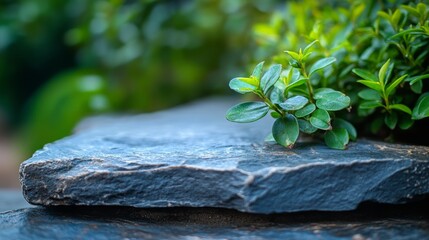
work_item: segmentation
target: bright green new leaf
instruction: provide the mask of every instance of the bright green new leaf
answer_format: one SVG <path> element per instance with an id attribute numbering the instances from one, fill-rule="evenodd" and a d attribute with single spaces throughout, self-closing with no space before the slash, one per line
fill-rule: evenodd
<path id="1" fill-rule="evenodd" d="M 304 48 L 303 53 L 305 55 L 306 55 L 311 47 L 319 41 L 317 40 L 315 40 L 309 44 Z"/>
<path id="2" fill-rule="evenodd" d="M 325 110 L 321 109 L 316 109 L 312 114 L 310 118 L 310 124 L 319 129 L 326 130 L 332 129 L 331 128 L 330 121 L 330 117 L 329 113 Z"/>
<path id="3" fill-rule="evenodd" d="M 334 129 L 339 128 L 345 128 L 348 133 L 350 140 L 355 141 L 357 138 L 357 132 L 354 126 L 349 122 L 345 120 L 339 118 L 336 118 L 332 121 L 332 125 Z"/>
<path id="4" fill-rule="evenodd" d="M 357 75 L 363 79 L 364 80 L 368 80 L 372 81 L 377 82 L 378 80 L 376 76 L 370 72 L 363 69 L 353 69 L 352 71 Z"/>
<path id="5" fill-rule="evenodd" d="M 379 92 L 382 92 L 382 88 L 379 82 L 375 82 L 370 80 L 359 80 L 356 82 L 358 82 L 370 88 Z"/>
<path id="6" fill-rule="evenodd" d="M 347 130 L 343 128 L 335 128 L 327 132 L 324 136 L 324 138 L 325 142 L 328 147 L 341 150 L 345 149 L 349 141 L 349 136 Z"/>
<path id="7" fill-rule="evenodd" d="M 245 102 L 236 105 L 230 108 L 227 112 L 226 116 L 227 120 L 234 122 L 243 123 L 252 122 L 260 119 L 265 116 L 268 112 L 269 111 L 269 107 L 263 102 Z"/>
<path id="8" fill-rule="evenodd" d="M 334 57 L 328 57 L 319 60 L 315 63 L 313 65 L 310 69 L 309 71 L 309 75 L 311 75 L 315 72 L 326 67 L 330 65 L 336 61 L 336 58 Z"/>
<path id="9" fill-rule="evenodd" d="M 385 78 L 386 78 L 387 71 L 389 67 L 390 63 L 390 59 L 388 59 L 383 65 L 380 70 L 378 75 L 378 79 L 381 86 L 382 87 L 384 87 L 385 83 L 387 82 Z"/>
<path id="10" fill-rule="evenodd" d="M 421 119 L 428 117 L 429 117 L 429 93 L 424 93 L 426 94 L 421 95 L 418 100 L 412 112 L 412 119 L 416 120 Z"/>
<path id="11" fill-rule="evenodd" d="M 391 112 L 391 113 L 386 115 L 384 121 L 387 126 L 392 130 L 395 128 L 398 121 L 398 117 L 396 113 L 397 112 Z"/>
<path id="12" fill-rule="evenodd" d="M 387 96 L 391 95 L 391 94 L 396 88 L 400 83 L 402 83 L 407 76 L 407 74 L 406 74 L 402 76 L 393 81 L 391 84 L 389 84 L 386 90 L 386 94 Z"/>
<path id="13" fill-rule="evenodd" d="M 371 100 L 377 101 L 381 101 L 381 97 L 379 93 L 376 91 L 372 89 L 365 89 L 361 91 L 358 94 L 359 97 L 365 100 L 368 100 L 373 101 Z"/>
<path id="14" fill-rule="evenodd" d="M 264 64 L 264 62 L 260 62 L 254 69 L 251 76 L 255 77 L 258 81 L 261 79 L 263 66 Z"/>
<path id="15" fill-rule="evenodd" d="M 247 78 L 239 77 L 232 79 L 229 83 L 229 87 L 233 90 L 237 92 L 242 94 L 250 92 L 253 92 L 257 90 L 259 84 L 256 79 L 252 78 Z"/>
<path id="16" fill-rule="evenodd" d="M 299 134 L 299 127 L 297 119 L 293 116 L 294 115 L 289 114 L 284 117 L 285 118 L 280 118 L 275 121 L 272 128 L 272 133 L 274 138 L 277 143 L 283 146 L 288 147 L 292 147 L 298 138 Z"/>
<path id="17" fill-rule="evenodd" d="M 300 59 L 300 55 L 298 53 L 291 51 L 285 51 L 287 54 L 291 56 L 294 60 L 299 61 Z"/>
<path id="18" fill-rule="evenodd" d="M 311 123 L 307 121 L 302 119 L 298 119 L 298 122 L 300 131 L 305 132 L 303 133 L 311 134 L 317 131 L 318 129 L 314 127 Z"/>
<path id="19" fill-rule="evenodd" d="M 279 104 L 280 107 L 285 110 L 290 111 L 294 111 L 298 110 L 302 108 L 308 103 L 308 99 L 302 96 L 295 96 L 288 99 L 284 102 Z"/>
<path id="20" fill-rule="evenodd" d="M 337 111 L 341 110 L 350 106 L 350 98 L 344 94 L 338 91 L 328 93 L 324 94 L 322 98 L 318 99 L 317 98 L 316 105 L 317 107 L 328 111 Z"/>
<path id="21" fill-rule="evenodd" d="M 275 118 L 279 118 L 283 116 L 277 112 L 273 111 L 270 113 L 271 117 Z"/>
<path id="22" fill-rule="evenodd" d="M 301 109 L 295 112 L 295 116 L 299 118 L 304 117 L 312 113 L 316 108 L 315 104 L 311 103 Z"/>
<path id="23" fill-rule="evenodd" d="M 390 107 L 388 108 L 393 109 L 401 111 L 410 115 L 412 114 L 412 112 L 410 108 L 403 104 L 393 104 L 388 106 Z"/>
<path id="24" fill-rule="evenodd" d="M 314 94 L 313 98 L 317 100 L 318 99 L 320 99 L 324 97 L 324 95 L 332 92 L 336 92 L 336 90 L 329 88 L 319 88 L 314 91 Z"/>
<path id="25" fill-rule="evenodd" d="M 282 70 L 281 64 L 275 64 L 274 66 L 273 64 L 263 76 L 260 83 L 260 86 L 264 93 L 267 93 L 269 90 L 276 82 L 279 78 Z"/>

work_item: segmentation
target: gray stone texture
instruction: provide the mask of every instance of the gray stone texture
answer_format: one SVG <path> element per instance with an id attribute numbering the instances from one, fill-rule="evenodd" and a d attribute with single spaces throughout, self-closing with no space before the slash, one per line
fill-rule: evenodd
<path id="1" fill-rule="evenodd" d="M 32 204 L 48 206 L 69 205 L 93 206 L 98 205 L 145 207 L 219 207 L 254 213 L 275 213 L 314 210 L 341 211 L 354 209 L 364 201 L 399 204 L 428 196 L 429 190 L 429 147 L 393 144 L 363 140 L 353 143 L 345 151 L 329 149 L 321 142 L 299 142 L 292 150 L 264 141 L 265 136 L 270 132 L 272 120 L 268 117 L 260 121 L 249 124 L 229 123 L 224 117 L 227 109 L 235 103 L 234 99 L 222 98 L 213 98 L 164 111 L 134 116 L 99 118 L 86 121 L 78 127 L 79 131 L 71 136 L 47 145 L 20 166 L 20 177 L 25 198 Z"/>
<path id="2" fill-rule="evenodd" d="M 30 208 L 0 213 L 0 239 L 188 239 L 228 239 L 255 240 L 270 239 L 311 240 L 315 239 L 326 240 L 402 240 L 429 239 L 428 229 L 429 225 L 428 219 L 415 214 L 417 209 L 410 213 L 409 209 L 398 210 L 383 206 L 374 206 L 365 210 L 353 212 L 319 213 L 311 212 L 295 214 L 281 214 L 269 215 L 247 214 L 225 209 L 183 208 L 146 209 L 104 207 L 68 208 Z"/>

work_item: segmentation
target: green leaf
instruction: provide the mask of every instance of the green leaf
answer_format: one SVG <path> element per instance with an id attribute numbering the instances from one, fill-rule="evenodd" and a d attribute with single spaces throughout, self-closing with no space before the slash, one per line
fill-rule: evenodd
<path id="1" fill-rule="evenodd" d="M 359 106 L 359 108 L 364 109 L 372 109 L 380 107 L 383 107 L 382 103 L 379 101 L 366 101 L 362 102 Z"/>
<path id="2" fill-rule="evenodd" d="M 423 80 L 424 79 L 429 79 L 429 74 L 425 74 L 423 75 L 415 76 L 411 78 L 410 77 L 407 81 L 411 82 L 410 83 L 410 85 L 412 85 L 419 81 Z"/>
<path id="3" fill-rule="evenodd" d="M 359 97 L 365 100 L 371 100 L 380 101 L 381 99 L 381 98 L 380 94 L 376 91 L 372 89 L 365 89 L 361 91 L 358 94 Z"/>
<path id="4" fill-rule="evenodd" d="M 319 129 L 326 130 L 327 130 L 331 129 L 329 113 L 325 110 L 321 109 L 316 109 L 312 114 L 310 118 L 310 124 Z"/>
<path id="5" fill-rule="evenodd" d="M 336 118 L 332 121 L 332 125 L 334 129 L 337 128 L 342 128 L 346 129 L 347 132 L 349 136 L 350 140 L 355 141 L 357 138 L 357 132 L 354 126 L 349 122 L 345 120 L 339 118 Z"/>
<path id="6" fill-rule="evenodd" d="M 319 41 L 317 40 L 315 40 L 309 44 L 304 48 L 303 53 L 304 55 L 308 53 L 309 49 L 316 43 Z"/>
<path id="7" fill-rule="evenodd" d="M 300 131 L 305 132 L 303 133 L 311 134 L 317 131 L 318 129 L 314 127 L 311 123 L 307 121 L 302 119 L 298 119 L 298 122 Z"/>
<path id="8" fill-rule="evenodd" d="M 319 60 L 315 63 L 314 63 L 310 69 L 309 74 L 310 75 L 311 75 L 315 72 L 326 67 L 330 65 L 336 61 L 336 58 L 334 57 L 328 57 Z"/>
<path id="9" fill-rule="evenodd" d="M 341 150 L 345 149 L 349 141 L 349 136 L 347 131 L 343 128 L 335 128 L 327 132 L 324 136 L 324 138 L 325 142 L 328 147 Z"/>
<path id="10" fill-rule="evenodd" d="M 415 120 L 422 119 L 428 117 L 429 117 L 429 92 L 426 93 L 420 96 L 412 112 L 412 119 Z"/>
<path id="11" fill-rule="evenodd" d="M 254 69 L 251 76 L 255 77 L 258 81 L 261 79 L 263 66 L 264 64 L 264 62 L 260 62 Z"/>
<path id="12" fill-rule="evenodd" d="M 382 89 L 379 82 L 375 82 L 370 80 L 359 80 L 356 82 L 358 82 L 376 91 L 381 92 L 382 92 Z"/>
<path id="13" fill-rule="evenodd" d="M 280 64 L 276 64 L 272 66 L 268 69 L 268 70 L 263 76 L 261 80 L 260 86 L 264 93 L 267 93 L 269 90 L 276 82 L 279 78 L 281 73 L 282 68 Z"/>
<path id="14" fill-rule="evenodd" d="M 236 105 L 230 108 L 227 112 L 226 116 L 227 120 L 234 122 L 243 123 L 252 122 L 260 119 L 265 116 L 268 112 L 269 111 L 269 107 L 263 102 L 245 102 Z"/>
<path id="15" fill-rule="evenodd" d="M 305 78 L 302 78 L 298 80 L 294 82 L 293 82 L 286 86 L 286 91 L 292 90 L 294 88 L 302 85 L 305 84 L 306 80 Z"/>
<path id="16" fill-rule="evenodd" d="M 298 53 L 291 51 L 284 51 L 289 55 L 295 60 L 299 61 L 300 59 L 300 57 Z"/>
<path id="17" fill-rule="evenodd" d="M 391 94 L 396 88 L 400 83 L 402 83 L 407 76 L 407 75 L 407 74 L 400 77 L 395 80 L 390 84 L 388 86 L 386 90 L 386 94 L 387 96 L 391 95 Z"/>
<path id="18" fill-rule="evenodd" d="M 377 82 L 378 80 L 376 76 L 370 72 L 363 69 L 353 69 L 352 71 L 357 75 L 363 79 L 364 80 L 368 80 L 372 81 Z"/>
<path id="19" fill-rule="evenodd" d="M 399 128 L 403 130 L 409 129 L 414 123 L 414 121 L 409 117 L 405 115 L 404 116 L 399 118 Z"/>
<path id="20" fill-rule="evenodd" d="M 378 75 L 379 79 L 378 79 L 381 86 L 382 87 L 384 86 L 385 82 L 387 82 L 385 78 L 386 76 L 387 71 L 389 67 L 390 61 L 390 59 L 388 59 L 383 65 L 380 70 Z"/>
<path id="21" fill-rule="evenodd" d="M 318 99 L 320 99 L 324 97 L 324 95 L 332 92 L 336 92 L 336 90 L 329 88 L 319 88 L 314 91 L 314 94 L 313 98 L 317 100 Z"/>
<path id="22" fill-rule="evenodd" d="M 391 113 L 386 115 L 384 121 L 387 126 L 392 130 L 395 128 L 398 121 L 398 117 L 396 113 L 397 112 L 391 112 Z"/>
<path id="23" fill-rule="evenodd" d="M 341 110 L 350 106 L 350 98 L 344 94 L 338 91 L 333 92 L 327 93 L 323 95 L 323 98 L 317 99 L 316 104 L 317 107 L 328 111 L 336 111 Z"/>
<path id="24" fill-rule="evenodd" d="M 422 81 L 418 81 L 412 84 L 410 82 L 411 86 L 412 87 L 410 87 L 413 92 L 419 94 L 421 94 L 423 87 Z"/>
<path id="25" fill-rule="evenodd" d="M 275 142 L 275 140 L 272 133 L 269 134 L 269 136 L 268 134 L 264 140 L 266 142 Z"/>
<path id="26" fill-rule="evenodd" d="M 400 37 L 404 35 L 419 33 L 423 33 L 424 31 L 422 29 L 418 28 L 411 28 L 413 29 L 409 29 L 401 31 L 398 33 L 388 38 L 389 40 L 393 40 L 392 39 Z"/>
<path id="27" fill-rule="evenodd" d="M 272 90 L 272 91 L 270 95 L 270 99 L 273 103 L 277 104 L 281 103 L 285 101 L 285 98 L 282 90 L 276 87 Z"/>
<path id="28" fill-rule="evenodd" d="M 315 104 L 311 103 L 309 104 L 303 108 L 295 112 L 295 116 L 299 118 L 304 117 L 312 113 L 316 108 Z"/>
<path id="29" fill-rule="evenodd" d="M 275 121 L 273 125 L 272 130 L 273 136 L 276 142 L 283 146 L 288 147 L 292 147 L 298 138 L 299 134 L 299 127 L 297 119 L 292 115 L 291 114 L 287 114 L 284 118 L 280 118 Z"/>
<path id="30" fill-rule="evenodd" d="M 403 104 L 391 104 L 393 105 L 389 105 L 390 110 L 391 109 L 395 109 L 401 111 L 410 115 L 412 114 L 412 112 L 410 108 Z"/>
<path id="31" fill-rule="evenodd" d="M 255 82 L 255 80 L 251 78 L 245 78 L 239 77 L 232 79 L 229 83 L 229 87 L 233 90 L 237 92 L 242 94 L 256 91 L 258 88 L 258 82 Z"/>
<path id="32" fill-rule="evenodd" d="M 298 110 L 302 108 L 308 103 L 308 99 L 302 96 L 295 96 L 288 99 L 284 102 L 278 105 L 283 109 L 289 111 L 294 111 Z"/>
<path id="33" fill-rule="evenodd" d="M 370 123 L 370 130 L 372 134 L 379 134 L 379 132 L 381 128 L 383 125 L 383 119 L 382 117 L 378 117 L 376 118 L 371 122 Z"/>

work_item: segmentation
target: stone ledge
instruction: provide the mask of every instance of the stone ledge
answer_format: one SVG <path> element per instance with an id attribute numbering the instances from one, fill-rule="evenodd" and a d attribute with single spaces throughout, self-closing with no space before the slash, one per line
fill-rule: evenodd
<path id="1" fill-rule="evenodd" d="M 291 150 L 262 141 L 270 131 L 271 121 L 268 117 L 262 121 L 250 124 L 237 124 L 226 121 L 224 117 L 226 110 L 235 103 L 230 99 L 216 98 L 161 112 L 125 117 L 97 124 L 93 122 L 73 135 L 46 146 L 21 165 L 20 174 L 24 195 L 30 203 L 44 206 L 73 205 L 92 206 L 105 205 L 143 207 L 216 207 L 236 209 L 243 212 L 264 213 L 273 213 L 315 210 L 340 211 L 355 209 L 361 202 L 368 201 L 397 204 L 405 203 L 429 192 L 429 147 L 391 144 L 362 140 L 351 144 L 346 151 L 332 150 L 319 143 L 299 143 Z"/>

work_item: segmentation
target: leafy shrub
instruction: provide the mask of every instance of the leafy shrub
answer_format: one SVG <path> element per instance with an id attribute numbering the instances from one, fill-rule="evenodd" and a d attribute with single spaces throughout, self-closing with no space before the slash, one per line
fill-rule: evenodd
<path id="1" fill-rule="evenodd" d="M 281 121 L 290 121 L 281 130 L 283 135 L 291 135 L 287 141 L 279 137 L 278 128 L 273 128 L 274 139 L 280 144 L 290 147 L 297 139 L 296 122 L 289 119 L 295 119 L 303 124 L 298 125 L 303 132 L 305 120 L 312 129 L 319 129 L 315 134 L 309 130 L 316 137 L 321 131 L 327 145 L 334 148 L 344 149 L 349 139 L 355 138 L 350 122 L 355 125 L 363 136 L 374 136 L 388 140 L 393 140 L 398 130 L 410 132 L 417 121 L 424 121 L 429 115 L 429 92 L 423 83 L 424 79 L 429 79 L 429 8 L 426 4 L 412 1 L 368 1 L 341 2 L 293 1 L 288 3 L 283 11 L 273 12 L 270 23 L 257 23 L 253 28 L 255 41 L 259 47 L 253 54 L 255 60 L 265 59 L 267 63 L 280 69 L 285 65 L 285 70 L 277 75 L 282 76 L 273 81 L 273 92 L 284 91 L 283 99 L 273 100 L 271 96 L 262 96 L 260 91 L 265 94 L 262 78 L 258 87 L 253 76 L 253 82 L 242 78 L 234 79 L 230 82 L 231 89 L 244 93 L 235 85 L 239 80 L 245 83 L 240 86 L 245 88 L 246 84 L 254 84 L 253 92 L 266 102 L 267 107 L 275 112 L 272 116 L 279 118 L 275 124 Z M 290 99 L 300 99 L 305 102 L 302 97 L 307 98 L 308 105 L 315 104 L 310 120 L 317 110 L 328 110 L 325 129 L 316 127 L 305 115 L 303 120 L 294 110 L 283 108 Z M 345 101 L 339 110 L 347 107 L 351 112 L 343 111 L 333 114 L 332 110 L 322 108 L 320 101 L 333 102 L 328 94 L 317 100 L 318 89 L 333 89 L 327 91 L 338 91 L 334 94 Z M 316 66 L 320 64 L 325 69 L 307 77 L 306 64 Z M 296 75 L 296 79 L 289 82 L 300 86 L 290 92 L 281 85 L 288 85 L 284 80 Z M 241 108 L 232 108 L 227 114 L 227 118 L 232 121 L 241 121 L 231 117 L 231 113 Z M 338 127 L 335 119 L 343 119 L 348 127 L 342 125 Z M 312 54 L 301 44 L 310 42 Z M 302 49 L 303 51 L 283 53 L 285 49 Z M 349 97 L 351 108 L 344 105 Z M 281 109 L 280 114 L 275 108 Z"/>

